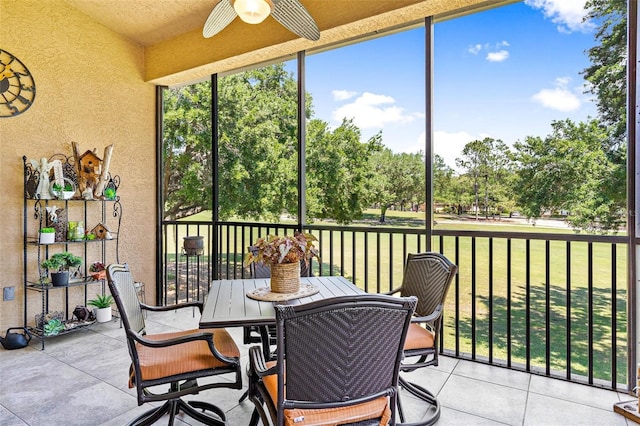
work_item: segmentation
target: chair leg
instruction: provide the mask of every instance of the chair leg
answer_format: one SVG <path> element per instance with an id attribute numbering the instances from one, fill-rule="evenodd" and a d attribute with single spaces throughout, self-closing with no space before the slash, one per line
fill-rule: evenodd
<path id="1" fill-rule="evenodd" d="M 400 426 L 429 426 L 434 424 L 439 420 L 441 407 L 440 404 L 435 395 L 423 387 L 408 381 L 401 376 L 399 379 L 399 385 L 408 392 L 420 399 L 428 403 L 435 410 L 432 414 L 418 422 L 405 423 L 404 415 L 399 396 L 398 399 L 398 410 L 400 417 L 401 423 L 396 423 Z"/>
<path id="2" fill-rule="evenodd" d="M 399 416 L 400 420 L 400 424 L 404 424 L 405 422 L 404 412 L 403 409 L 400 396 L 398 393 L 396 400 L 397 408 L 397 412 Z"/>
<path id="3" fill-rule="evenodd" d="M 129 426 L 145 426 L 154 424 L 165 415 L 169 413 L 169 426 L 173 425 L 177 415 L 182 411 L 188 416 L 206 425 L 223 426 L 226 424 L 226 418 L 223 410 L 216 406 L 211 404 L 199 401 L 190 401 L 186 402 L 181 399 L 175 399 L 166 402 L 160 407 L 146 412 L 129 423 Z M 214 415 L 207 414 L 206 411 L 211 411 Z"/>
<path id="4" fill-rule="evenodd" d="M 226 425 L 226 418 L 223 410 L 216 406 L 211 404 L 199 401 L 190 401 L 186 402 L 182 400 L 178 400 L 178 408 L 186 413 L 185 414 L 207 425 L 222 426 Z M 210 411 L 218 417 L 216 417 L 206 414 L 205 411 Z"/>
<path id="5" fill-rule="evenodd" d="M 250 421 L 249 426 L 256 426 L 258 425 L 258 421 L 260 418 L 258 411 L 255 407 L 252 413 Z"/>
<path id="6" fill-rule="evenodd" d="M 264 426 L 268 426 L 272 423 L 269 423 L 269 417 L 266 411 L 264 398 L 256 383 L 252 382 L 252 378 L 250 376 L 249 383 L 249 388 L 247 392 L 249 400 L 254 404 L 254 409 L 250 421 L 249 426 L 258 426 L 258 420 L 261 420 Z"/>
<path id="7" fill-rule="evenodd" d="M 161 406 L 157 408 L 148 411 L 137 417 L 128 424 L 128 426 L 145 426 L 150 425 L 158 421 L 159 419 L 172 410 L 172 406 L 171 401 L 167 401 Z"/>

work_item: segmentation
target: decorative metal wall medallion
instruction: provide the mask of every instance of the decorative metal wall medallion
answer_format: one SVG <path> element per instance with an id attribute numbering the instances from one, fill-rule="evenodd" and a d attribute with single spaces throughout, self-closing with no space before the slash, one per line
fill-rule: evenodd
<path id="1" fill-rule="evenodd" d="M 27 110 L 33 104 L 36 94 L 36 89 L 34 80 L 26 66 L 18 59 L 7 51 L 0 50 L 0 117 L 9 117 L 16 116 Z"/>

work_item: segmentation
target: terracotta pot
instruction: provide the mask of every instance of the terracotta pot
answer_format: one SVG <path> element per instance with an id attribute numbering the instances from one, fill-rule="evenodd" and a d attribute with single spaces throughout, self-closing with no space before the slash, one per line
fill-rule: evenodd
<path id="1" fill-rule="evenodd" d="M 91 276 L 94 281 L 102 280 L 106 279 L 106 270 L 101 270 L 103 271 L 95 272 L 91 272 Z"/>

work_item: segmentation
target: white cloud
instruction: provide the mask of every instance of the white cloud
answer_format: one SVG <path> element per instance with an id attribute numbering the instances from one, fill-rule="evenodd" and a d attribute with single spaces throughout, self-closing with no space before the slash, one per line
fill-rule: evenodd
<path id="1" fill-rule="evenodd" d="M 463 149 L 466 144 L 475 140 L 481 140 L 487 137 L 492 137 L 488 134 L 484 133 L 474 136 L 467 132 L 463 131 L 452 133 L 444 131 L 434 131 L 434 154 L 438 155 L 443 158 L 444 163 L 459 173 L 463 171 L 457 168 L 455 162 L 456 158 L 460 158 Z M 397 145 L 392 140 L 388 145 L 385 139 L 386 146 L 395 152 L 417 153 L 420 151 L 425 152 L 425 140 L 426 136 L 425 131 L 421 133 L 413 144 L 408 146 L 405 144 L 401 146 Z"/>
<path id="2" fill-rule="evenodd" d="M 332 92 L 333 98 L 334 100 L 339 101 L 347 100 L 352 98 L 357 95 L 357 92 L 353 91 L 339 90 L 333 90 Z"/>
<path id="3" fill-rule="evenodd" d="M 396 106 L 394 98 L 389 96 L 364 92 L 352 102 L 344 105 L 338 108 L 332 112 L 332 118 L 336 121 L 340 122 L 344 118 L 353 119 L 354 124 L 362 129 L 373 128 L 382 128 L 385 124 L 407 123 L 412 122 L 417 116 L 414 114 L 406 114 L 403 108 Z"/>
<path id="4" fill-rule="evenodd" d="M 587 12 L 585 7 L 587 0 L 525 0 L 525 4 L 533 8 L 542 10 L 545 17 L 551 19 L 553 23 L 557 24 L 558 31 L 568 33 L 577 31 L 584 32 L 590 32 L 595 26 L 592 21 L 583 22 L 583 18 Z"/>
<path id="5" fill-rule="evenodd" d="M 471 54 L 477 55 L 482 49 L 482 45 L 480 44 L 476 44 L 469 47 L 468 50 Z"/>
<path id="6" fill-rule="evenodd" d="M 476 137 L 464 131 L 454 133 L 450 133 L 443 131 L 434 131 L 434 153 L 442 157 L 444 161 L 447 165 L 455 170 L 460 171 L 456 168 L 455 159 L 460 157 L 463 149 L 466 144 L 474 140 L 481 139 L 485 136 Z M 422 146 L 424 146 L 424 132 L 421 137 L 423 141 Z"/>
<path id="7" fill-rule="evenodd" d="M 561 77 L 556 79 L 555 84 L 556 88 L 546 88 L 541 90 L 532 96 L 533 100 L 545 107 L 563 112 L 575 111 L 581 107 L 581 101 L 579 97 L 575 92 L 568 89 L 568 84 L 570 83 L 571 79 L 567 77 Z"/>
<path id="8" fill-rule="evenodd" d="M 499 50 L 501 51 L 493 52 L 489 52 L 486 57 L 487 60 L 491 62 L 501 62 L 505 60 L 509 57 L 509 52 L 505 50 Z"/>
<path id="9" fill-rule="evenodd" d="M 508 47 L 511 45 L 505 40 L 493 44 L 487 43 L 483 45 L 478 43 L 470 46 L 466 50 L 473 55 L 477 55 L 484 50 L 487 52 L 485 59 L 491 62 L 501 62 L 505 60 L 509 57 L 509 52 L 503 48 Z"/>

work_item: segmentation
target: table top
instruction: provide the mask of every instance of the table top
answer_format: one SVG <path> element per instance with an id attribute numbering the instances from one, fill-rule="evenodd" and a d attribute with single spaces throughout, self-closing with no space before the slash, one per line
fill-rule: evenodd
<path id="1" fill-rule="evenodd" d="M 251 325 L 275 325 L 275 304 L 284 304 L 295 305 L 337 296 L 364 294 L 364 292 L 342 276 L 324 276 L 322 277 L 300 277 L 301 284 L 307 283 L 316 286 L 320 291 L 313 295 L 292 300 L 275 302 L 254 300 L 246 296 L 247 292 L 260 288 L 269 286 L 269 279 L 252 279 L 214 280 L 204 305 L 203 311 L 199 324 L 199 328 L 237 327 Z"/>

